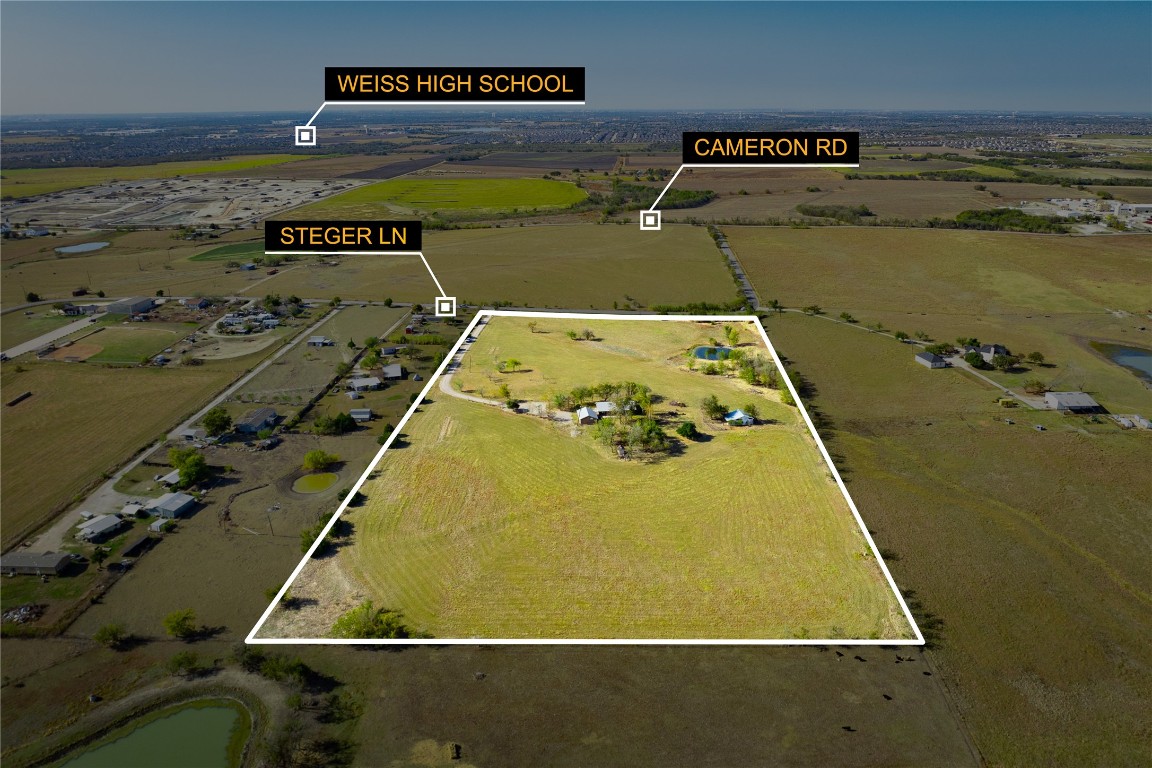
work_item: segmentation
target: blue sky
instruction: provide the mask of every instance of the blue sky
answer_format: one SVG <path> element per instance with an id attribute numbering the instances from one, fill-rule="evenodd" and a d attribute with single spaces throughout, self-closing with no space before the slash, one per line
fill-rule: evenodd
<path id="1" fill-rule="evenodd" d="M 292 110 L 310 114 L 321 103 L 323 66 L 462 66 L 560 65 L 588 67 L 588 108 L 685 109 L 725 108 L 1152 111 L 1152 2 L 890 3 L 703 3 L 681 2 L 601 3 L 372 3 L 312 2 L 57 3 L 4 1 L 0 6 L 0 113 L 104 113 Z"/>

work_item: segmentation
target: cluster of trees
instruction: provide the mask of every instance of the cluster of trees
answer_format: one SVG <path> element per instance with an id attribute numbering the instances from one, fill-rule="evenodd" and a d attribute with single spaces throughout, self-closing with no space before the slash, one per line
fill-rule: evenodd
<path id="1" fill-rule="evenodd" d="M 632 452 L 655 454 L 667 452 L 671 446 L 671 442 L 661 426 L 654 418 L 646 415 L 637 415 L 628 410 L 618 411 L 615 416 L 600 419 L 592 429 L 593 436 L 608 447 L 619 447 Z"/>
<path id="2" fill-rule="evenodd" d="M 313 472 L 322 471 L 337 463 L 341 460 L 339 456 L 334 454 L 328 453 L 320 449 L 315 449 L 305 454 L 302 466 L 304 470 Z"/>
<path id="3" fill-rule="evenodd" d="M 694 314 L 734 314 L 744 312 L 752 308 L 747 298 L 741 297 L 731 301 L 722 303 L 700 302 L 695 302 L 682 305 L 670 305 L 660 304 L 651 306 L 652 311 L 661 314 L 679 313 Z"/>
<path id="4" fill-rule="evenodd" d="M 570 339 L 575 340 L 585 340 L 592 341 L 597 339 L 595 332 L 592 329 L 586 328 L 579 332 L 570 329 L 565 332 L 566 336 Z"/>
<path id="5" fill-rule="evenodd" d="M 205 479 L 211 474 L 211 470 L 204 456 L 195 448 L 171 448 L 168 452 L 168 459 L 172 466 L 179 471 L 179 484 L 181 488 L 187 488 Z"/>
<path id="6" fill-rule="evenodd" d="M 558 393 L 552 396 L 552 404 L 559 409 L 569 411 L 600 401 L 612 402 L 620 413 L 631 410 L 639 410 L 645 413 L 650 413 L 654 394 L 649 386 L 635 382 L 607 382 L 589 386 L 577 387 L 566 393 Z"/>
<path id="7" fill-rule="evenodd" d="M 823 218 L 830 218 L 850 224 L 859 224 L 862 217 L 870 217 L 875 215 L 867 206 L 862 204 L 857 206 L 833 205 L 803 204 L 796 206 L 796 211 L 802 215 Z"/>
<path id="8" fill-rule="evenodd" d="M 966 210 L 956 216 L 956 221 L 960 228 L 982 230 L 1027 232 L 1057 234 L 1064 234 L 1070 231 L 1069 226 L 1059 217 L 1049 217 L 1032 215 L 1019 210 L 1006 208 L 983 210 Z"/>
<path id="9" fill-rule="evenodd" d="M 334 638 L 361 639 L 401 639 L 414 637 L 413 633 L 402 621 L 402 612 L 392 609 L 375 607 L 371 601 L 365 601 L 355 608 L 340 616 L 334 623 L 329 634 Z"/>
<path id="10" fill-rule="evenodd" d="M 661 190 L 657 188 L 613 180 L 611 190 L 607 193 L 595 191 L 590 192 L 587 198 L 572 207 L 576 210 L 601 210 L 605 216 L 611 216 L 621 211 L 648 208 L 655 202 Z M 692 208 L 702 206 L 715 199 L 716 193 L 710 190 L 670 189 L 661 200 L 661 209 L 675 209 Z"/>
<path id="11" fill-rule="evenodd" d="M 357 425 L 355 421 L 350 414 L 342 412 L 332 416 L 323 415 L 316 418 L 313 429 L 315 433 L 323 435 L 341 435 L 355 430 Z"/>
<path id="12" fill-rule="evenodd" d="M 231 417 L 227 411 L 221 406 L 216 406 L 209 410 L 202 419 L 201 424 L 209 436 L 219 436 L 229 431 L 232 427 L 233 422 Z"/>

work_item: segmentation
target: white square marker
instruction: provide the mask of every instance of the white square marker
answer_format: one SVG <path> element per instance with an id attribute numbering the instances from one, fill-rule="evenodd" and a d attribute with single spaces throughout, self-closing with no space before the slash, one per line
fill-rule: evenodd
<path id="1" fill-rule="evenodd" d="M 295 146 L 317 146 L 317 133 L 315 127 L 308 125 L 303 126 L 295 126 Z"/>
<path id="2" fill-rule="evenodd" d="M 435 300 L 435 316 L 440 317 L 454 317 L 456 314 L 456 297 L 437 297 Z"/>
<path id="3" fill-rule="evenodd" d="M 661 212 L 656 210 L 641 211 L 640 226 L 640 230 L 652 230 L 659 231 L 661 228 Z"/>

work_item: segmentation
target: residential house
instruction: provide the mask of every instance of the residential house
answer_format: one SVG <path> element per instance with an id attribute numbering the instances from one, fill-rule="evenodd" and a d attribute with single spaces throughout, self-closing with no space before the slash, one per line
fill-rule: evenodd
<path id="1" fill-rule="evenodd" d="M 370 421 L 373 417 L 373 411 L 369 408 L 356 408 L 350 410 L 350 414 L 353 419 L 358 422 L 365 422 Z"/>
<path id="2" fill-rule="evenodd" d="M 278 416 L 277 412 L 273 408 L 263 407 L 249 412 L 235 423 L 234 430 L 239 433 L 250 434 L 255 434 L 265 429 L 270 429 L 275 426 Z"/>
<path id="3" fill-rule="evenodd" d="M 357 377 L 349 380 L 347 384 L 348 389 L 355 392 L 369 391 L 381 389 L 382 381 L 377 377 Z"/>

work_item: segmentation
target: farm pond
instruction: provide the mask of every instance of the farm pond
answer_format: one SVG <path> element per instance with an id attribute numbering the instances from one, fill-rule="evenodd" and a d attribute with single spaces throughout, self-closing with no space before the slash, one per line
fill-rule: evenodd
<path id="1" fill-rule="evenodd" d="M 55 248 L 55 252 L 68 254 L 75 253 L 83 253 L 98 250 L 108 246 L 110 242 L 91 242 L 75 245 Z"/>
<path id="2" fill-rule="evenodd" d="M 300 477 L 293 482 L 292 489 L 295 493 L 308 494 L 319 493 L 331 487 L 337 480 L 339 476 L 337 473 L 328 472 L 326 473 L 317 473 L 307 474 Z"/>
<path id="3" fill-rule="evenodd" d="M 1108 342 L 1098 342 L 1092 341 L 1091 345 L 1094 349 L 1107 357 L 1114 363 L 1130 370 L 1145 381 L 1152 382 L 1152 351 L 1142 348 L 1134 347 Z"/>
<path id="4" fill-rule="evenodd" d="M 231 700 L 208 700 L 172 707 L 130 722 L 61 764 L 61 768 L 151 768 L 162 765 L 168 768 L 233 768 L 239 765 L 244 747 L 251 730 L 250 718 L 244 707 Z"/>
<path id="5" fill-rule="evenodd" d="M 713 346 L 698 346 L 694 351 L 695 357 L 700 359 L 716 361 L 728 359 L 731 349 L 725 347 Z"/>

